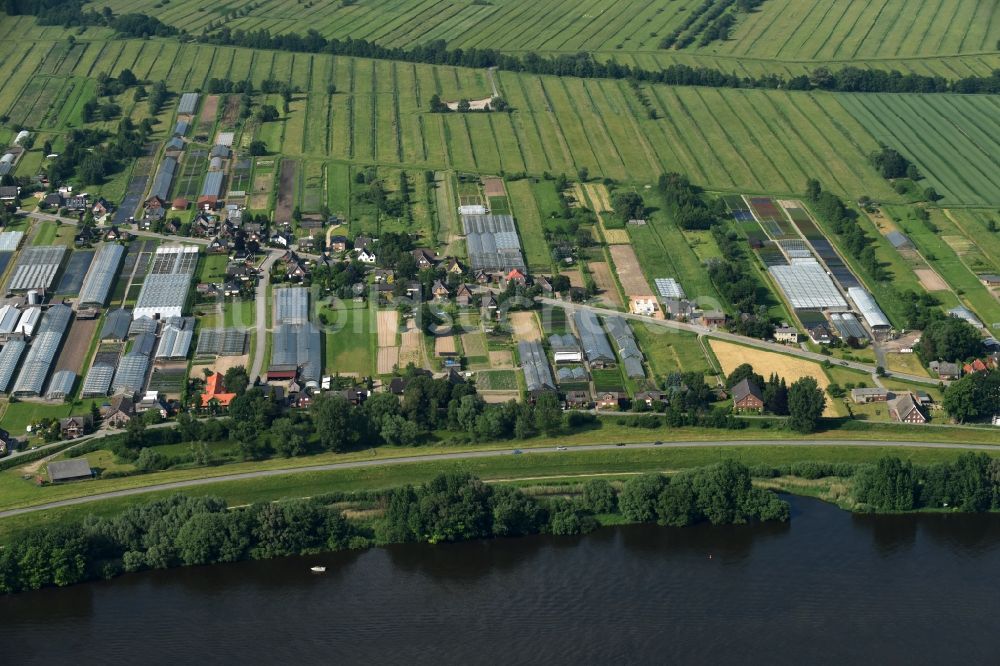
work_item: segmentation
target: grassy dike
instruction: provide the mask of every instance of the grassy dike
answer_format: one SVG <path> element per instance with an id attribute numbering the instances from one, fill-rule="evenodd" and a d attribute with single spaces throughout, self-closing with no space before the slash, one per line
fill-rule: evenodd
<path id="1" fill-rule="evenodd" d="M 591 451 L 539 452 L 462 460 L 442 460 L 384 465 L 362 468 L 306 472 L 261 478 L 220 482 L 176 490 L 157 491 L 134 496 L 102 500 L 75 506 L 54 508 L 0 519 L 0 543 L 25 530 L 38 526 L 80 521 L 87 515 L 111 515 L 129 505 L 176 493 L 198 496 L 209 495 L 225 498 L 232 506 L 251 503 L 313 496 L 334 491 L 350 492 L 422 483 L 445 471 L 465 471 L 491 482 L 507 482 L 519 484 L 556 483 L 597 475 L 622 476 L 644 472 L 669 472 L 712 464 L 725 459 L 733 459 L 749 464 L 761 463 L 776 466 L 804 460 L 853 463 L 871 461 L 883 455 L 893 455 L 922 464 L 953 460 L 962 450 L 913 447 L 845 446 L 783 446 L 779 444 L 752 447 L 735 444 L 731 446 L 595 450 Z M 821 482 L 795 483 L 769 479 L 768 486 L 812 496 L 823 496 Z M 91 483 L 56 487 L 69 489 Z M 103 487 L 90 492 L 109 490 Z M 47 496 L 44 501 L 55 501 Z"/>

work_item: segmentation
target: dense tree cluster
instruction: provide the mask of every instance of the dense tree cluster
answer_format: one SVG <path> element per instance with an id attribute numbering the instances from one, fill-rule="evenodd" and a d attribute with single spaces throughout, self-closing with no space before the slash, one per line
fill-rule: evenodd
<path id="1" fill-rule="evenodd" d="M 700 189 L 691 184 L 687 176 L 676 173 L 666 173 L 660 175 L 658 182 L 658 190 L 662 195 L 665 205 L 665 212 L 680 228 L 690 230 L 701 230 L 708 229 L 718 221 L 718 216 L 702 198 Z"/>
<path id="2" fill-rule="evenodd" d="M 729 325 L 731 330 L 743 335 L 765 339 L 773 338 L 775 327 L 768 313 L 768 301 L 770 297 L 766 289 L 760 288 L 752 276 L 753 269 L 744 250 L 744 244 L 735 231 L 726 228 L 722 225 L 716 225 L 711 228 L 713 237 L 721 251 L 722 259 L 714 261 L 708 265 L 709 276 L 721 296 L 728 300 L 740 314 Z"/>
<path id="3" fill-rule="evenodd" d="M 52 183 L 61 183 L 67 181 L 75 176 L 79 181 L 89 184 L 100 184 L 109 175 L 121 169 L 130 160 L 143 154 L 145 145 L 152 130 L 148 119 L 137 125 L 128 118 L 120 120 L 116 133 L 111 137 L 104 131 L 93 129 L 73 129 L 67 137 L 66 148 L 47 167 L 48 177 Z"/>
<path id="4" fill-rule="evenodd" d="M 881 143 L 880 150 L 872 153 L 869 159 L 883 177 L 887 179 L 909 178 L 916 180 L 920 177 L 915 165 L 914 165 L 897 151 Z"/>
<path id="5" fill-rule="evenodd" d="M 658 522 L 665 525 L 684 526 L 706 521 L 716 524 L 741 524 L 756 521 L 786 521 L 789 517 L 789 505 L 772 493 L 752 486 L 749 467 L 733 460 L 668 477 L 657 473 L 635 477 L 627 481 L 618 499 L 620 510 L 625 518 L 638 522 Z"/>
<path id="6" fill-rule="evenodd" d="M 854 475 L 854 497 L 862 505 L 876 511 L 906 511 L 915 509 L 951 507 L 966 512 L 983 512 L 1000 508 L 1000 459 L 990 457 L 983 453 L 962 453 L 953 463 L 939 463 L 925 466 L 913 464 L 895 457 L 883 457 L 874 464 L 861 467 Z"/>
<path id="7" fill-rule="evenodd" d="M 632 191 L 620 191 L 613 194 L 611 200 L 612 207 L 620 221 L 625 222 L 634 219 L 645 219 L 645 205 L 642 196 L 636 192 Z"/>
<path id="8" fill-rule="evenodd" d="M 987 372 L 971 373 L 948 385 L 945 391 L 943 406 L 950 416 L 960 422 L 983 420 L 988 420 L 1000 413 L 1000 370 L 994 370 Z"/>
<path id="9" fill-rule="evenodd" d="M 922 332 L 920 341 L 915 347 L 916 352 L 925 363 L 937 360 L 953 362 L 963 362 L 981 355 L 983 351 L 983 338 L 974 326 L 964 320 L 953 317 L 939 317 L 928 323 Z"/>

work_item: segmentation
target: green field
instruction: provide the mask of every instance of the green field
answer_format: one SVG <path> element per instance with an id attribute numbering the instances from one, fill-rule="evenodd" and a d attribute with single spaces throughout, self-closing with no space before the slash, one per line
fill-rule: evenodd
<path id="1" fill-rule="evenodd" d="M 373 315 L 366 304 L 346 303 L 335 312 L 324 307 L 321 311 L 328 319 L 328 329 L 325 334 L 325 366 L 328 372 L 345 374 L 355 373 L 360 377 L 371 376 L 374 370 L 374 363 L 371 347 L 374 343 Z"/>
<path id="2" fill-rule="evenodd" d="M 995 96 L 925 95 L 841 94 L 836 97 L 844 107 L 879 140 L 899 150 L 916 164 L 925 177 L 920 186 L 933 186 L 942 197 L 944 204 L 991 205 L 1000 204 L 1000 103 Z"/>

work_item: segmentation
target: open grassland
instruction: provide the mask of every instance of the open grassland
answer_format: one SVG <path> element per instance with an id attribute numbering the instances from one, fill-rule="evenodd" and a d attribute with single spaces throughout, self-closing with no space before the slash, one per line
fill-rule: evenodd
<path id="1" fill-rule="evenodd" d="M 325 334 L 325 366 L 328 372 L 334 374 L 351 374 L 360 377 L 370 376 L 373 371 L 372 346 L 375 340 L 372 329 L 373 314 L 366 304 L 355 307 L 348 307 L 356 304 L 350 303 L 335 310 L 324 310 L 328 322 Z"/>
<path id="2" fill-rule="evenodd" d="M 840 103 L 881 141 L 895 148 L 915 162 L 926 179 L 920 183 L 933 186 L 947 204 L 992 205 L 1000 203 L 1000 101 L 994 96 L 856 94 L 836 96 Z"/>

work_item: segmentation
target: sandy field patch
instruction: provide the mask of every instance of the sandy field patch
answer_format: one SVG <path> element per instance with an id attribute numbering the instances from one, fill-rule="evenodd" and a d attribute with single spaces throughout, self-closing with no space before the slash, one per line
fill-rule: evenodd
<path id="1" fill-rule="evenodd" d="M 914 272 L 918 278 L 922 286 L 929 291 L 941 291 L 948 290 L 949 287 L 945 280 L 932 269 L 914 269 Z"/>
<path id="2" fill-rule="evenodd" d="M 569 203 L 570 207 L 587 207 L 588 205 L 587 199 L 584 193 L 583 187 L 579 183 L 574 183 L 571 188 L 572 196 L 574 200 Z"/>
<path id="3" fill-rule="evenodd" d="M 202 106 L 200 117 L 200 124 L 214 124 L 217 113 L 220 99 L 218 95 L 210 95 L 206 96 Z"/>
<path id="4" fill-rule="evenodd" d="M 520 391 L 499 391 L 483 390 L 476 393 L 484 400 L 484 402 L 492 404 L 499 404 L 507 402 L 511 400 L 520 401 Z"/>
<path id="5" fill-rule="evenodd" d="M 942 240 L 948 244 L 951 249 L 961 256 L 963 254 L 967 253 L 973 248 L 973 242 L 964 236 L 948 235 L 944 236 L 941 236 Z"/>
<path id="6" fill-rule="evenodd" d="M 393 309 L 388 311 L 378 311 L 377 316 L 377 331 L 378 347 L 389 347 L 396 346 L 396 342 L 399 323 L 399 313 Z"/>
<path id="7" fill-rule="evenodd" d="M 540 340 L 542 336 L 535 316 L 533 312 L 515 312 L 509 314 L 510 323 L 514 338 L 518 341 L 533 341 Z"/>
<path id="8" fill-rule="evenodd" d="M 623 304 L 608 263 L 606 262 L 593 262 L 588 265 L 597 288 L 601 291 L 600 298 L 606 304 L 614 306 L 622 306 Z"/>
<path id="9" fill-rule="evenodd" d="M 503 179 L 499 178 L 483 178 L 482 181 L 484 192 L 487 197 L 502 197 L 507 196 Z"/>
<path id="10" fill-rule="evenodd" d="M 569 279 L 571 287 L 585 288 L 585 283 L 581 271 L 577 268 L 572 270 L 562 270 L 561 274 L 565 275 Z"/>
<path id="11" fill-rule="evenodd" d="M 744 363 L 750 363 L 757 373 L 767 378 L 772 372 L 785 379 L 789 385 L 802 377 L 813 377 L 821 389 L 825 390 L 830 381 L 818 363 L 781 354 L 756 349 L 718 340 L 710 340 L 709 344 L 719 361 L 724 373 L 728 375 L 738 366 Z M 827 395 L 827 403 L 823 416 L 836 416 L 836 412 L 832 407 L 831 398 Z"/>
<path id="12" fill-rule="evenodd" d="M 500 351 L 490 351 L 489 354 L 490 364 L 493 369 L 506 369 L 514 367 L 513 360 L 513 354 L 509 351 L 504 350 Z"/>
<path id="13" fill-rule="evenodd" d="M 631 239 L 626 229 L 609 229 L 605 227 L 602 219 L 602 230 L 607 244 L 612 245 L 626 245 L 631 244 Z"/>
<path id="14" fill-rule="evenodd" d="M 618 278 L 626 294 L 630 296 L 652 296 L 653 294 L 643 274 L 637 257 L 631 245 L 613 245 L 609 249 L 614 262 Z"/>
<path id="15" fill-rule="evenodd" d="M 220 356 L 215 361 L 208 363 L 201 363 L 192 365 L 189 375 L 192 378 L 204 379 L 204 369 L 212 370 L 223 374 L 231 368 L 240 366 L 249 367 L 249 354 L 237 356 Z"/>
<path id="16" fill-rule="evenodd" d="M 445 336 L 436 337 L 434 345 L 435 349 L 435 356 L 451 355 L 455 355 L 457 351 L 455 336 L 449 335 Z"/>
<path id="17" fill-rule="evenodd" d="M 481 357 L 487 355 L 486 345 L 482 333 L 466 333 L 461 336 L 464 353 L 468 357 Z"/>
<path id="18" fill-rule="evenodd" d="M 399 348 L 394 346 L 392 347 L 379 347 L 377 355 L 377 370 L 378 374 L 392 374 L 394 367 L 399 363 Z"/>

